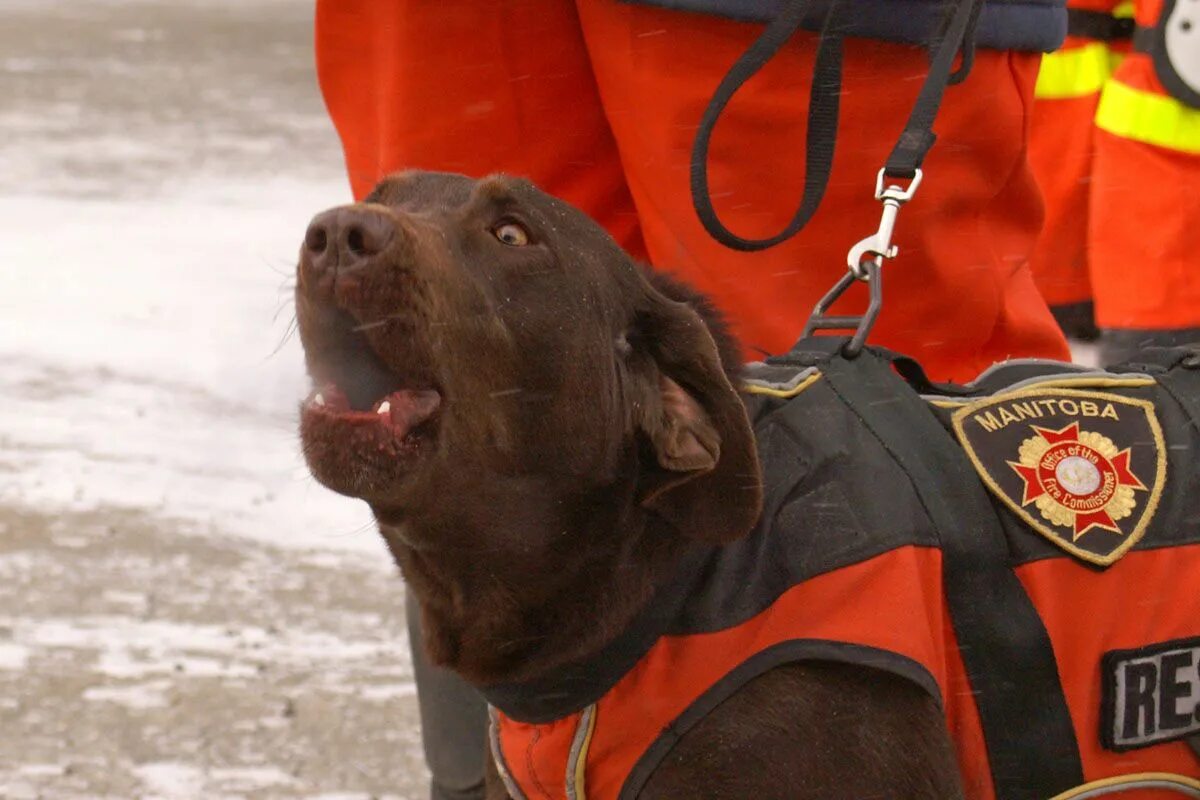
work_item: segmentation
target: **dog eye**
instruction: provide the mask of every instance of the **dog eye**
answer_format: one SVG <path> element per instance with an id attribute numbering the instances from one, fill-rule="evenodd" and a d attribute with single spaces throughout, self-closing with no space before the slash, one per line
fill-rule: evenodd
<path id="1" fill-rule="evenodd" d="M 531 239 L 525 228 L 518 224 L 513 222 L 506 222 L 495 227 L 492 232 L 498 240 L 507 245 L 517 247 L 527 245 Z"/>

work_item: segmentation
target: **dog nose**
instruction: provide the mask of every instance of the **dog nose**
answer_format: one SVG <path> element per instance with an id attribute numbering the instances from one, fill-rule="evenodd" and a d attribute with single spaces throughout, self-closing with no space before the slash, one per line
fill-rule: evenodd
<path id="1" fill-rule="evenodd" d="M 312 220 L 305 234 L 304 246 L 314 269 L 320 271 L 351 267 L 366 261 L 384 251 L 392 241 L 395 229 L 395 222 L 383 212 L 367 208 L 351 207 L 341 207 L 320 213 Z"/>

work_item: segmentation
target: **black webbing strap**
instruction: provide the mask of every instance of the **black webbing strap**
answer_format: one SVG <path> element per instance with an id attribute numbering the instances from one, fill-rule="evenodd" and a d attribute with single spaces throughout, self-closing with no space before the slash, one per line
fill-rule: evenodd
<path id="1" fill-rule="evenodd" d="M 1067 35 L 1081 37 L 1101 41 L 1115 41 L 1129 39 L 1133 34 L 1135 23 L 1133 17 L 1115 17 L 1109 13 L 1073 8 L 1067 8 Z"/>
<path id="2" fill-rule="evenodd" d="M 1200 430 L 1200 344 L 1175 347 L 1145 347 L 1128 363 L 1111 367 L 1111 371 L 1143 373 L 1153 376 L 1161 387 L 1184 409 L 1194 427 Z"/>
<path id="3" fill-rule="evenodd" d="M 723 78 L 702 116 L 691 154 L 690 182 L 694 208 L 705 229 L 721 244 L 740 251 L 763 251 L 792 237 L 805 226 L 820 205 L 830 175 L 837 136 L 842 69 L 842 41 L 846 0 L 831 0 L 820 31 L 811 87 L 806 138 L 804 190 L 798 209 L 784 229 L 775 235 L 759 239 L 747 239 L 730 231 L 720 220 L 714 209 L 708 181 L 708 156 L 711 137 L 717 121 L 736 92 L 768 62 L 798 30 L 808 14 L 810 0 L 790 0 Z M 962 81 L 970 67 L 973 53 L 972 32 L 984 0 L 948 0 L 955 10 L 931 43 L 931 67 L 901 138 L 889 159 L 886 174 L 902 178 L 912 178 L 935 138 L 931 128 L 947 84 Z M 951 73 L 954 58 L 961 46 L 964 60 L 958 71 Z"/>
<path id="4" fill-rule="evenodd" d="M 717 121 L 733 95 L 771 59 L 799 28 L 806 15 L 809 0 L 788 0 L 787 4 L 723 78 L 703 113 L 693 146 L 690 179 L 694 208 L 707 231 L 719 242 L 730 248 L 743 251 L 756 251 L 766 249 L 790 238 L 803 228 L 818 208 L 826 187 L 831 169 L 837 133 L 841 84 L 842 38 L 836 34 L 836 20 L 843 0 L 832 0 L 820 32 L 811 86 L 806 138 L 805 179 L 802 199 L 791 221 L 776 235 L 761 239 L 746 239 L 727 229 L 719 219 L 713 206 L 708 180 L 708 156 L 711 137 Z"/>
<path id="5" fill-rule="evenodd" d="M 1191 421 L 1192 426 L 1200 430 L 1200 370 L 1193 367 L 1174 370 L 1164 375 L 1156 376 L 1158 382 L 1171 397 L 1184 409 Z"/>
<path id="6" fill-rule="evenodd" d="M 1147 348 L 1155 356 L 1154 360 L 1163 365 L 1167 370 L 1165 374 L 1155 374 L 1158 384 L 1185 410 L 1193 426 L 1200 431 L 1200 344 L 1185 348 L 1173 348 L 1167 349 Z M 1200 759 L 1200 733 L 1184 739 Z M 1146 357 L 1145 351 L 1139 358 Z"/>
<path id="7" fill-rule="evenodd" d="M 924 403 L 893 371 L 890 364 L 869 348 L 853 361 L 829 354 L 828 342 L 821 342 L 809 352 L 791 353 L 777 360 L 820 361 L 823 378 L 908 474 L 939 539 L 943 557 L 943 579 L 953 627 L 982 724 L 997 800 L 1043 800 L 1080 785 L 1084 779 L 1078 746 L 1048 633 L 1024 588 L 1009 566 L 1007 543 L 995 511 L 978 481 L 962 479 L 975 473 L 961 449 Z M 803 351 L 818 339 L 800 343 Z"/>
<path id="8" fill-rule="evenodd" d="M 947 85 L 964 80 L 973 60 L 973 32 L 983 5 L 982 0 L 958 0 L 954 13 L 939 40 L 935 42 L 930 69 L 919 93 L 904 129 L 885 165 L 885 175 L 895 178 L 913 178 L 936 139 L 932 127 Z M 961 47 L 964 60 L 959 69 L 952 74 L 953 61 Z"/>
<path id="9" fill-rule="evenodd" d="M 1156 48 L 1156 33 L 1155 28 L 1141 27 L 1136 27 L 1131 35 L 1132 39 L 1132 46 L 1135 51 L 1148 54 L 1153 54 Z"/>

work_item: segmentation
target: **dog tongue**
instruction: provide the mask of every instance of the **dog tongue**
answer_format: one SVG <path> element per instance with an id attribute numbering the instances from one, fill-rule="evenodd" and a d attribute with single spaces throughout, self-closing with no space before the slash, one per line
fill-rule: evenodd
<path id="1" fill-rule="evenodd" d="M 390 426 L 405 434 L 434 415 L 440 406 L 441 396 L 436 390 L 429 389 L 421 390 L 406 390 L 390 393 L 376 408 L 377 413 L 385 419 Z"/>

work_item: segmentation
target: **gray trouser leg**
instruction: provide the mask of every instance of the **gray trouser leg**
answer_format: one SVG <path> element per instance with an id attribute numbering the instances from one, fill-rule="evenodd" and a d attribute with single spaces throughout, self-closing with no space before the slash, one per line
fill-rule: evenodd
<path id="1" fill-rule="evenodd" d="M 477 692 L 457 675 L 430 663 L 421 643 L 421 631 L 417 602 L 410 592 L 406 592 L 406 609 L 426 761 L 432 776 L 431 800 L 483 800 L 484 763 L 488 721 L 485 702 Z"/>
<path id="2" fill-rule="evenodd" d="M 1179 329 L 1146 330 L 1136 329 L 1101 329 L 1099 356 L 1102 366 L 1109 366 L 1129 361 L 1136 362 L 1138 354 L 1145 347 L 1170 347 L 1200 343 L 1200 327 Z"/>

